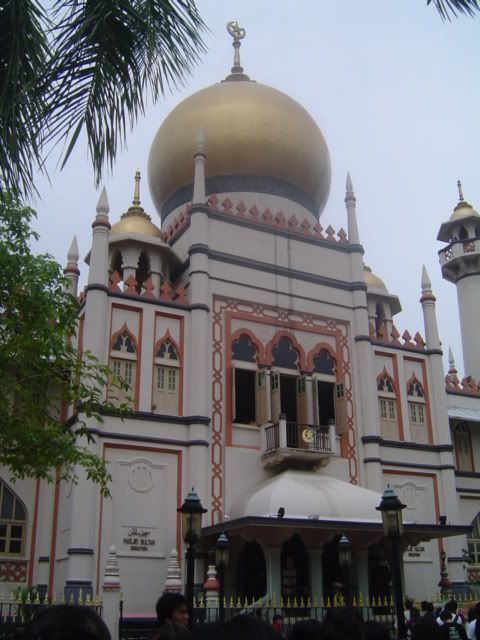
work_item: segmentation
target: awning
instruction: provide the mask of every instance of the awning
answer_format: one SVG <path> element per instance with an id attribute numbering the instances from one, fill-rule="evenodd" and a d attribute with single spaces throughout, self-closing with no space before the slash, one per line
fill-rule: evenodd
<path id="1" fill-rule="evenodd" d="M 448 414 L 449 418 L 451 418 L 469 421 L 480 422 L 480 410 L 476 409 L 470 409 L 451 406 L 448 409 Z"/>

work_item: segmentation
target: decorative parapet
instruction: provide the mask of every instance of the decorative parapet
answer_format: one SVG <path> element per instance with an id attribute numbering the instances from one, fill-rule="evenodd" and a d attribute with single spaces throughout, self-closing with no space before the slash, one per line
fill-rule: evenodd
<path id="1" fill-rule="evenodd" d="M 406 329 L 401 336 L 394 324 L 392 326 L 392 330 L 388 336 L 386 325 L 381 325 L 378 329 L 370 322 L 369 329 L 369 334 L 373 341 L 382 343 L 386 345 L 398 346 L 411 349 L 422 351 L 426 350 L 426 344 L 421 334 L 417 331 L 413 337 Z M 404 341 L 400 342 L 400 337 Z"/>
<path id="2" fill-rule="evenodd" d="M 207 201 L 207 207 L 213 213 L 222 215 L 226 217 L 232 217 L 249 221 L 259 225 L 259 227 L 266 227 L 285 230 L 298 237 L 309 237 L 337 244 L 348 244 L 349 242 L 346 231 L 342 228 L 336 233 L 330 224 L 325 230 L 319 222 L 312 225 L 308 218 L 298 219 L 294 213 L 288 217 L 281 211 L 274 213 L 268 208 L 261 212 L 255 204 L 247 210 L 245 203 L 241 201 L 236 205 L 227 197 L 220 203 L 216 195 L 212 194 Z M 179 232 L 188 224 L 190 204 L 188 204 L 175 218 L 163 234 L 163 240 L 171 244 Z"/>
<path id="3" fill-rule="evenodd" d="M 0 561 L 0 582 L 19 583 L 26 583 L 28 562 L 23 560 L 11 560 L 9 561 Z"/>
<path id="4" fill-rule="evenodd" d="M 174 548 L 170 553 L 167 569 L 167 575 L 163 592 L 166 593 L 182 593 L 183 588 L 180 565 L 178 559 L 178 551 Z"/>
<path id="5" fill-rule="evenodd" d="M 120 574 L 116 549 L 115 545 L 111 545 L 106 563 L 104 572 L 103 589 L 111 591 L 116 590 L 120 590 L 121 586 L 120 579 Z"/>
<path id="6" fill-rule="evenodd" d="M 183 305 L 188 304 L 186 294 L 186 287 L 181 286 L 174 289 L 169 281 L 164 281 L 160 287 L 159 296 L 154 293 L 154 285 L 151 278 L 149 278 L 143 282 L 141 294 L 137 290 L 137 282 L 132 274 L 123 283 L 123 289 L 118 286 L 122 283 L 121 278 L 117 271 L 113 271 L 109 277 L 109 290 L 114 293 L 123 293 L 132 296 L 137 296 L 141 298 L 152 299 L 158 299 Z"/>
<path id="7" fill-rule="evenodd" d="M 456 374 L 449 372 L 445 378 L 446 387 L 446 391 L 452 393 L 480 396 L 480 381 L 477 381 L 470 376 L 465 377 L 460 381 Z"/>

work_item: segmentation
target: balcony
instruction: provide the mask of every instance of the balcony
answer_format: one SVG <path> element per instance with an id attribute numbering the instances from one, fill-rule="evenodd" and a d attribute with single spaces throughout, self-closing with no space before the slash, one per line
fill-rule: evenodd
<path id="1" fill-rule="evenodd" d="M 335 424 L 324 426 L 305 424 L 287 421 L 286 416 L 280 415 L 278 422 L 262 425 L 262 460 L 265 467 L 290 466 L 305 468 L 324 466 L 329 462 L 332 457 L 337 455 L 336 431 Z"/>

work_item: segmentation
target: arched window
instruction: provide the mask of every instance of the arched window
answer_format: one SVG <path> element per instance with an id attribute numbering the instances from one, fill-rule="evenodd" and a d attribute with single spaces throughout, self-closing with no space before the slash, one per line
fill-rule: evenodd
<path id="1" fill-rule="evenodd" d="M 137 357 L 135 340 L 133 336 L 124 325 L 120 331 L 113 336 L 110 357 L 110 366 L 116 379 L 128 385 L 130 389 L 121 389 L 117 387 L 111 387 L 109 393 L 109 400 L 117 406 L 126 403 L 132 405 L 135 394 L 136 372 L 136 363 Z"/>
<path id="2" fill-rule="evenodd" d="M 470 472 L 474 471 L 471 443 L 471 435 L 469 426 L 467 422 L 462 421 L 455 424 L 453 428 L 454 444 L 457 468 L 459 471 Z"/>
<path id="3" fill-rule="evenodd" d="M 113 257 L 111 265 L 111 271 L 113 272 L 117 272 L 120 278 L 120 281 L 123 281 L 123 260 L 122 255 L 120 251 L 116 251 Z"/>
<path id="4" fill-rule="evenodd" d="M 142 251 L 140 254 L 135 275 L 136 285 L 136 289 L 137 293 L 141 294 L 142 290 L 142 286 L 145 281 L 150 277 L 150 263 L 148 258 L 146 254 Z"/>
<path id="5" fill-rule="evenodd" d="M 399 436 L 398 419 L 396 407 L 396 392 L 394 382 L 384 367 L 383 372 L 377 378 L 377 386 L 379 406 L 381 434 L 383 438 L 390 440 L 398 440 Z"/>
<path id="6" fill-rule="evenodd" d="M 326 427 L 333 422 L 336 425 L 337 433 L 344 433 L 346 426 L 346 415 L 344 410 L 345 404 L 343 384 L 337 384 L 336 373 L 336 362 L 327 348 L 320 348 L 314 356 L 312 360 L 313 368 L 312 385 L 314 409 L 314 419 L 316 424 Z"/>
<path id="7" fill-rule="evenodd" d="M 245 362 L 256 362 L 257 351 L 256 347 L 251 340 L 246 334 L 241 334 L 239 338 L 233 341 L 232 346 L 232 360 L 244 361 Z"/>
<path id="8" fill-rule="evenodd" d="M 335 374 L 336 365 L 335 361 L 331 356 L 327 349 L 322 349 L 313 357 L 314 372 L 321 374 L 330 375 L 334 376 Z"/>
<path id="9" fill-rule="evenodd" d="M 0 555 L 17 556 L 21 556 L 25 554 L 26 524 L 27 517 L 25 508 L 23 504 L 19 499 L 7 486 L 4 482 L 0 481 Z"/>
<path id="10" fill-rule="evenodd" d="M 377 336 L 381 335 L 381 330 L 385 327 L 385 323 L 386 317 L 384 308 L 381 303 L 377 303 L 375 309 L 375 327 Z"/>
<path id="11" fill-rule="evenodd" d="M 298 369 L 299 354 L 294 348 L 290 340 L 286 337 L 281 337 L 278 343 L 273 347 L 272 352 L 273 359 L 272 364 L 275 367 L 294 369 Z"/>
<path id="12" fill-rule="evenodd" d="M 419 443 L 428 443 L 428 437 L 426 419 L 426 408 L 423 387 L 414 374 L 407 383 L 407 395 L 409 415 L 410 431 L 412 441 Z"/>
<path id="13" fill-rule="evenodd" d="M 468 233 L 465 227 L 463 226 L 461 226 L 459 230 L 459 232 L 458 236 L 460 240 L 465 240 L 469 238 Z"/>
<path id="14" fill-rule="evenodd" d="M 154 367 L 155 371 L 154 375 L 153 410 L 160 413 L 178 415 L 179 411 L 180 387 L 180 355 L 176 345 L 170 337 L 166 337 L 157 343 L 154 361 Z"/>

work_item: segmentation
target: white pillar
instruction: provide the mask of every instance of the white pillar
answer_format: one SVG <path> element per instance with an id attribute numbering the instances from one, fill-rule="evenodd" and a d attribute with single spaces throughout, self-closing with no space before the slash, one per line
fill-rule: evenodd
<path id="1" fill-rule="evenodd" d="M 78 284 L 80 273 L 78 266 L 79 254 L 76 236 L 74 236 L 67 255 L 67 263 L 63 272 L 65 277 L 67 280 L 67 284 L 65 288 L 67 292 L 76 297 L 78 293 Z"/>
<path id="2" fill-rule="evenodd" d="M 480 334 L 478 326 L 478 318 L 480 314 L 480 276 L 476 274 L 467 274 L 460 278 L 456 283 L 461 332 L 465 376 L 471 376 L 478 381 L 480 380 Z"/>
<path id="3" fill-rule="evenodd" d="M 167 575 L 163 591 L 165 593 L 182 593 L 183 588 L 180 565 L 178 559 L 178 552 L 174 547 L 170 553 L 167 568 Z"/>
<path id="4" fill-rule="evenodd" d="M 110 548 L 104 574 L 102 600 L 102 617 L 111 634 L 112 639 L 118 638 L 121 594 L 121 589 L 120 576 L 116 549 L 113 544 Z"/>

